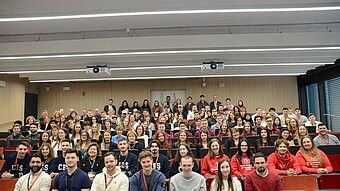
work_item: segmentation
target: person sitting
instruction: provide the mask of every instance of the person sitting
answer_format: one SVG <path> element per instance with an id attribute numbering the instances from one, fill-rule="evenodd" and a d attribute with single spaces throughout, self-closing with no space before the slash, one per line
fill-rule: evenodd
<path id="1" fill-rule="evenodd" d="M 127 137 L 123 135 L 123 131 L 125 130 L 123 126 L 118 126 L 117 125 L 116 130 L 117 135 L 113 136 L 111 141 L 117 144 L 119 139 L 123 138 L 127 139 Z"/>
<path id="2" fill-rule="evenodd" d="M 292 141 L 292 136 L 290 134 L 289 130 L 287 128 L 283 128 L 282 130 L 281 128 L 281 131 L 278 137 L 278 139 L 283 139 L 287 141 L 288 141 L 289 145 L 289 146 L 293 146 L 295 145 L 293 139 Z M 274 144 L 276 144 L 275 141 Z"/>
<path id="3" fill-rule="evenodd" d="M 274 119 L 271 117 L 266 117 L 266 125 L 267 123 L 266 127 L 268 130 L 270 134 L 271 135 L 276 134 L 274 135 L 278 134 L 277 135 L 281 132 L 280 131 L 275 125 L 274 127 L 274 121 L 273 123 Z"/>
<path id="4" fill-rule="evenodd" d="M 187 132 L 183 130 L 180 131 L 180 132 L 178 141 L 173 144 L 173 148 L 178 148 L 181 143 L 186 144 L 190 146 L 192 148 L 194 147 L 192 143 L 189 141 Z"/>
<path id="5" fill-rule="evenodd" d="M 299 126 L 300 126 L 299 120 L 293 117 L 294 118 L 291 118 L 288 124 L 288 129 L 290 133 L 291 136 L 294 137 L 297 131 Z"/>
<path id="6" fill-rule="evenodd" d="M 193 137 L 193 136 L 189 131 L 187 128 L 187 124 L 183 121 L 180 121 L 179 124 L 179 132 L 176 133 L 172 136 L 175 137 L 179 137 L 180 130 L 181 131 L 185 131 L 187 133 L 188 137 Z"/>
<path id="7" fill-rule="evenodd" d="M 118 163 L 116 155 L 112 152 L 107 152 L 103 157 L 104 162 L 105 166 L 102 170 L 102 172 L 103 173 L 97 174 L 92 183 L 91 190 L 111 190 L 128 191 L 129 189 L 129 180 L 128 178 L 121 170 L 117 165 Z"/>
<path id="8" fill-rule="evenodd" d="M 242 191 L 242 186 L 240 181 L 234 176 L 232 176 L 230 162 L 226 159 L 221 159 L 218 163 L 218 173 L 214 180 L 213 180 L 211 184 L 210 191 L 228 191 L 232 190 L 237 191 Z"/>
<path id="9" fill-rule="evenodd" d="M 101 173 L 104 166 L 103 161 L 101 157 L 101 151 L 98 144 L 96 143 L 91 143 L 86 150 L 85 157 L 86 158 L 81 159 L 80 163 L 79 168 L 89 175 L 90 180 L 92 180 L 95 176 L 97 174 Z"/>
<path id="10" fill-rule="evenodd" d="M 310 136 L 306 136 L 301 139 L 301 146 L 300 150 L 296 153 L 296 156 L 303 173 L 309 173 L 326 174 L 330 173 L 334 170 L 326 154 L 322 151 L 316 148 L 315 144 Z"/>
<path id="11" fill-rule="evenodd" d="M 217 135 L 217 136 L 221 141 L 222 139 L 222 137 L 229 137 L 231 136 L 229 126 L 228 128 L 228 123 L 226 122 L 222 122 L 220 129 Z"/>
<path id="12" fill-rule="evenodd" d="M 201 119 L 201 125 L 199 130 L 197 131 L 196 132 L 194 136 L 194 143 L 196 146 L 197 142 L 197 141 L 201 133 L 201 131 L 205 131 L 204 130 L 208 131 L 209 137 L 214 137 L 215 135 L 215 133 L 209 128 L 207 119 Z"/>
<path id="13" fill-rule="evenodd" d="M 47 143 L 51 144 L 51 142 L 49 138 L 49 135 L 47 131 L 43 131 L 40 136 L 39 141 L 37 144 L 33 145 L 33 150 L 38 150 L 41 146 L 42 144 Z"/>
<path id="14" fill-rule="evenodd" d="M 222 158 L 229 159 L 223 152 L 220 141 L 217 139 L 211 139 L 209 143 L 209 149 L 208 154 L 204 157 L 202 161 L 201 174 L 204 176 L 212 176 L 217 175 L 218 170 L 218 166 L 217 165 L 219 160 L 224 159 Z"/>
<path id="15" fill-rule="evenodd" d="M 256 140 L 254 146 L 256 151 L 258 152 L 260 147 L 269 146 L 274 146 L 274 144 L 271 139 L 270 135 L 269 130 L 263 127 L 260 130 L 259 135 L 259 139 Z"/>
<path id="16" fill-rule="evenodd" d="M 243 127 L 243 131 L 241 137 L 242 135 L 243 139 L 246 139 L 247 136 L 255 136 L 256 134 L 256 133 L 253 128 L 251 124 L 249 123 L 251 122 L 248 122 L 244 123 Z"/>
<path id="17" fill-rule="evenodd" d="M 300 125 L 297 130 L 296 134 L 293 140 L 295 145 L 300 145 L 301 141 L 301 138 L 308 135 L 309 133 L 308 134 L 308 130 L 304 125 Z"/>
<path id="18" fill-rule="evenodd" d="M 253 154 L 250 149 L 250 146 L 247 140 L 241 140 L 238 146 L 238 149 L 237 154 L 234 155 L 231 159 L 231 163 L 232 174 L 235 176 L 244 176 L 250 172 L 254 170 L 253 159 Z"/>
<path id="19" fill-rule="evenodd" d="M 62 155 L 59 156 L 52 161 L 51 166 L 48 173 L 49 173 L 52 178 L 56 177 L 57 175 L 67 169 L 67 166 L 65 162 L 65 158 L 66 150 L 70 148 L 71 148 L 71 141 L 69 140 L 62 140 L 61 145 L 62 151 Z"/>
<path id="20" fill-rule="evenodd" d="M 32 140 L 39 140 L 40 138 L 40 134 L 38 132 L 38 126 L 40 126 L 36 123 L 31 123 L 30 126 L 30 135 L 26 136 L 25 139 L 27 139 L 31 144 Z"/>
<path id="21" fill-rule="evenodd" d="M 267 165 L 268 165 L 266 156 L 259 152 L 254 155 L 254 165 L 256 170 L 249 173 L 247 175 L 245 178 L 244 185 L 246 191 L 266 191 L 283 190 L 283 185 L 279 176 L 276 172 L 271 171 L 267 169 Z"/>
<path id="22" fill-rule="evenodd" d="M 80 140 L 76 145 L 75 147 L 76 149 L 81 151 L 81 156 L 79 157 L 83 158 L 86 150 L 90 144 L 91 142 L 91 138 L 88 132 L 84 130 L 83 130 L 81 134 L 81 136 Z"/>
<path id="23" fill-rule="evenodd" d="M 227 154 L 230 155 L 230 148 L 233 147 L 237 147 L 240 141 L 240 133 L 238 129 L 236 128 L 232 128 L 231 130 L 230 128 L 231 134 L 231 135 L 230 139 L 227 139 L 224 144 L 225 147 L 223 148 L 226 148 Z M 231 155 L 230 157 L 232 157 Z"/>
<path id="24" fill-rule="evenodd" d="M 149 151 L 142 151 L 139 155 L 138 160 L 141 165 L 142 169 L 138 172 L 134 174 L 130 180 L 130 191 L 165 191 L 166 189 L 166 178 L 164 174 L 154 169 L 153 168 L 153 164 L 152 153 Z"/>
<path id="25" fill-rule="evenodd" d="M 17 144 L 16 151 L 18 153 L 15 153 L 9 156 L 8 157 L 3 165 L 1 170 L 0 175 L 2 179 L 8 179 L 19 178 L 26 174 L 30 171 L 29 163 L 31 155 L 28 152 L 27 154 L 29 145 L 26 141 L 22 141 Z"/>
<path id="26" fill-rule="evenodd" d="M 67 162 L 67 169 L 62 172 L 54 179 L 54 183 L 52 187 L 52 191 L 64 190 L 81 191 L 88 191 L 91 187 L 90 180 L 87 174 L 80 169 L 78 168 L 77 163 L 79 160 L 79 153 L 75 148 L 71 148 L 66 150 L 65 154 L 65 158 Z"/>
<path id="27" fill-rule="evenodd" d="M 159 153 L 159 149 L 161 148 L 161 144 L 159 141 L 155 140 L 154 140 L 150 142 L 149 147 L 152 154 L 153 162 L 153 169 L 155 169 L 163 173 L 167 179 L 170 178 L 170 163 L 168 158 L 162 154 Z"/>
<path id="28" fill-rule="evenodd" d="M 175 175 L 171 178 L 170 185 L 170 190 L 174 191 L 178 190 L 179 191 L 186 190 L 190 190 L 205 191 L 206 189 L 206 185 L 205 178 L 201 175 L 199 173 L 193 172 L 194 163 L 194 159 L 193 157 L 189 155 L 184 155 L 186 156 L 181 157 L 180 164 L 181 170 L 182 168 L 182 173 L 179 173 Z"/>
<path id="29" fill-rule="evenodd" d="M 145 130 L 143 126 L 141 125 L 140 125 L 136 127 L 137 139 L 144 139 L 144 147 L 148 146 L 148 135 L 145 134 Z"/>
<path id="30" fill-rule="evenodd" d="M 310 114 L 309 113 L 307 117 L 308 119 L 308 120 L 305 124 L 305 126 L 312 126 L 316 128 L 316 133 L 320 133 L 318 131 L 318 125 L 322 122 L 316 121 L 316 119 L 315 114 L 311 113 Z"/>
<path id="31" fill-rule="evenodd" d="M 7 147 L 10 147 L 10 140 L 19 139 L 24 139 L 24 137 L 21 133 L 21 126 L 18 124 L 14 124 L 12 128 L 12 134 L 7 137 L 6 139 L 6 143 Z"/>
<path id="32" fill-rule="evenodd" d="M 291 176 L 301 174 L 302 172 L 298 162 L 295 156 L 291 154 L 288 150 L 289 146 L 289 144 L 286 140 L 280 139 L 276 141 L 275 149 L 276 147 L 276 152 L 273 153 L 269 155 L 268 160 L 268 169 L 277 173 L 280 175 L 286 175 Z"/>
<path id="33" fill-rule="evenodd" d="M 122 172 L 129 177 L 136 173 L 137 169 L 137 156 L 128 151 L 129 146 L 128 141 L 128 140 L 124 138 L 122 138 L 118 140 L 118 145 L 119 153 L 116 154 L 118 161 L 118 166 L 120 166 Z"/>
<path id="34" fill-rule="evenodd" d="M 55 157 L 54 152 L 52 146 L 48 143 L 43 143 L 39 149 L 38 152 L 43 158 L 43 160 L 42 162 L 44 163 L 42 167 L 43 171 L 47 173 L 48 173 L 53 161 Z"/>
<path id="35" fill-rule="evenodd" d="M 137 139 L 137 133 L 133 130 L 132 130 L 128 132 L 127 135 L 130 148 L 131 149 L 137 149 L 138 152 L 137 153 L 138 155 L 141 151 L 142 153 L 142 150 L 146 147 L 143 144 L 143 143 L 138 142 Z"/>
<path id="36" fill-rule="evenodd" d="M 176 174 L 182 172 L 182 170 L 179 165 L 181 158 L 187 155 L 189 155 L 193 157 L 194 158 L 194 156 L 189 146 L 190 145 L 184 144 L 186 143 L 181 143 L 180 145 L 179 143 L 178 149 L 176 153 L 175 158 L 171 166 L 171 171 L 170 175 L 171 177 Z M 200 173 L 197 162 L 194 160 L 194 165 L 192 170 L 195 172 Z"/>
<path id="37" fill-rule="evenodd" d="M 340 143 L 338 138 L 334 135 L 327 133 L 328 131 L 326 124 L 321 123 L 318 125 L 319 135 L 317 136 L 313 139 L 315 146 L 324 145 L 339 145 Z"/>
<path id="38" fill-rule="evenodd" d="M 112 135 L 111 137 L 111 132 L 109 131 L 104 131 L 101 137 L 101 141 L 102 140 L 100 145 L 101 149 L 102 150 L 106 150 L 113 151 L 114 149 L 118 149 L 118 145 L 115 143 L 111 141 Z"/>
<path id="39" fill-rule="evenodd" d="M 159 130 L 155 133 L 154 140 L 155 140 L 159 141 L 161 145 L 160 144 L 160 149 L 166 149 L 167 151 L 167 157 L 170 158 L 171 158 L 171 148 L 168 140 L 166 136 L 166 132 L 161 130 Z M 150 143 L 149 144 L 150 146 Z"/>
<path id="40" fill-rule="evenodd" d="M 43 164 L 44 166 L 43 158 L 40 154 L 36 153 L 30 158 L 30 162 L 29 164 L 30 168 L 30 172 L 27 174 L 19 178 L 15 185 L 15 187 L 14 191 L 33 190 L 45 191 L 49 191 L 51 186 L 51 177 L 47 173 L 42 170 Z"/>

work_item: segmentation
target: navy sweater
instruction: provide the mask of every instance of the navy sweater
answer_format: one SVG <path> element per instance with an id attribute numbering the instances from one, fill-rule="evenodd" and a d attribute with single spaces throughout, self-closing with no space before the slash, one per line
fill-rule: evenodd
<path id="1" fill-rule="evenodd" d="M 121 171 L 127 175 L 129 177 L 136 173 L 137 169 L 137 164 L 138 166 L 137 160 L 138 162 L 137 156 L 129 152 L 128 152 L 127 156 L 121 156 L 120 153 L 117 153 L 118 164 L 117 165 L 121 167 Z"/>
<path id="2" fill-rule="evenodd" d="M 15 164 L 17 156 L 17 153 L 16 153 L 9 156 L 8 157 L 5 162 L 1 170 L 0 175 L 1 176 L 5 171 L 9 172 L 10 174 L 14 174 L 14 178 L 18 178 L 30 172 L 29 161 L 30 163 L 31 154 L 27 153 L 23 159 L 18 159 L 16 166 Z"/>
<path id="3" fill-rule="evenodd" d="M 154 169 L 159 171 L 163 173 L 167 179 L 170 178 L 170 164 L 169 160 L 165 155 L 161 154 L 159 154 L 158 162 L 157 160 L 156 162 L 157 158 L 158 157 L 153 157 L 153 165 Z"/>
<path id="4" fill-rule="evenodd" d="M 62 156 L 59 156 L 52 161 L 50 168 L 48 171 L 49 174 L 53 173 L 52 172 L 56 173 L 60 173 L 67 169 L 67 166 L 65 162 L 65 158 L 61 155 Z"/>

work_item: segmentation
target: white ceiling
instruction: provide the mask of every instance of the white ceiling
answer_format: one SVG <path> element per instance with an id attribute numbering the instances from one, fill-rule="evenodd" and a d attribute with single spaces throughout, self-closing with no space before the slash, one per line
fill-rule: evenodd
<path id="1" fill-rule="evenodd" d="M 27 77 L 31 82 L 56 81 L 61 80 L 70 81 L 100 79 L 119 80 L 130 79 L 183 78 L 187 77 L 271 75 L 298 75 L 325 64 L 332 64 L 340 56 L 340 10 L 306 11 L 256 12 L 261 8 L 307 8 L 340 6 L 340 2 L 333 0 L 298 0 L 294 1 L 282 0 L 259 0 L 230 1 L 220 0 L 215 1 L 197 0 L 186 1 L 174 0 L 127 0 L 123 1 L 113 0 L 32 0 L 28 1 L 10 0 L 4 0 L 0 3 L 0 73 L 19 73 L 21 77 Z M 75 15 L 118 13 L 129 13 L 127 12 L 142 13 L 147 15 L 118 16 L 89 18 L 5 22 L 1 20 L 5 18 L 18 18 Z M 111 76 L 99 76 L 86 74 L 84 70 L 87 66 L 99 64 L 106 64 L 112 71 Z M 229 12 L 185 14 L 155 14 L 154 11 L 199 10 L 218 10 L 229 10 Z M 223 61 L 225 65 L 225 70 L 202 72 L 200 67 L 204 61 Z M 230 12 L 243 9 L 248 11 L 240 13 Z M 159 66 L 172 66 L 169 68 L 156 68 Z M 80 71 L 67 71 L 70 69 L 80 69 Z"/>

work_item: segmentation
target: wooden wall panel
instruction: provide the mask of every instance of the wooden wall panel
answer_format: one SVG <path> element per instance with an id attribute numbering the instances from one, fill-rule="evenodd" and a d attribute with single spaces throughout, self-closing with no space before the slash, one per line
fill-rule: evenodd
<path id="1" fill-rule="evenodd" d="M 27 80 L 23 79 L 19 79 L 17 75 L 0 75 L 0 80 L 6 82 L 6 86 L 4 87 L 0 87 L 0 124 L 6 123 L 7 122 L 17 120 L 23 120 L 24 116 L 25 89 L 27 81 Z M 0 131 L 7 131 L 8 127 L 12 127 L 12 123 L 8 125 L 0 125 Z"/>
<path id="2" fill-rule="evenodd" d="M 114 98 L 114 105 L 119 107 L 124 99 L 131 105 L 135 99 L 140 103 L 145 99 L 150 99 L 150 90 L 177 90 L 182 89 L 187 91 L 187 94 L 192 96 L 195 103 L 199 101 L 199 95 L 204 94 L 209 102 L 212 100 L 213 95 L 217 95 L 222 103 L 225 103 L 225 98 L 230 97 L 235 104 L 238 99 L 242 99 L 249 112 L 254 112 L 256 107 L 262 106 L 266 111 L 270 107 L 274 107 L 280 111 L 284 106 L 294 107 L 298 107 L 298 100 L 297 77 L 229 77 L 225 78 L 206 78 L 207 88 L 202 88 L 202 78 L 188 79 L 155 80 L 111 81 L 80 83 L 62 83 L 40 84 L 39 91 L 39 114 L 46 108 L 52 116 L 54 110 L 61 108 L 67 110 L 72 108 L 79 112 L 84 108 L 91 109 L 99 108 L 101 111 L 109 98 Z M 218 88 L 218 82 L 225 82 L 225 88 Z M 66 86 L 72 87 L 70 91 L 63 91 L 61 87 Z M 44 91 L 46 86 L 50 86 L 50 92 Z"/>

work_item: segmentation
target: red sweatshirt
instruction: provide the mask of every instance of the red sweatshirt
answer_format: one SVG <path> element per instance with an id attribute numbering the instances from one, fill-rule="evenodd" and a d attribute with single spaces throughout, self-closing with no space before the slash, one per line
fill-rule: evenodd
<path id="1" fill-rule="evenodd" d="M 327 172 L 330 173 L 333 171 L 333 168 L 326 154 L 322 151 L 318 149 L 318 150 L 321 155 L 323 159 L 323 164 L 324 165 L 320 166 L 320 160 L 319 162 L 313 153 L 309 155 L 310 159 L 310 161 L 306 158 L 300 150 L 296 153 L 296 157 L 302 170 L 302 172 L 307 173 L 317 173 L 317 169 L 321 168 L 325 168 L 329 171 Z"/>
<path id="2" fill-rule="evenodd" d="M 280 175 L 287 175 L 287 171 L 292 168 L 294 169 L 294 170 L 297 174 L 301 174 L 302 172 L 296 157 L 293 155 L 288 151 L 287 150 L 286 156 L 285 158 L 281 158 L 278 153 L 277 151 L 268 156 L 268 169 L 277 173 Z"/>
<path id="3" fill-rule="evenodd" d="M 232 174 L 236 176 L 245 175 L 250 172 L 255 170 L 253 165 L 252 165 L 248 156 L 247 155 L 243 155 L 242 158 L 242 165 L 237 158 L 237 154 L 231 158 L 231 164 Z"/>
<path id="4" fill-rule="evenodd" d="M 280 178 L 278 174 L 274 172 L 270 171 L 268 171 L 268 175 L 266 177 L 262 177 L 257 174 L 256 171 L 252 171 L 246 175 L 245 182 L 245 191 L 272 191 L 283 190 L 283 186 Z"/>
<path id="5" fill-rule="evenodd" d="M 218 171 L 218 162 L 222 159 L 230 159 L 224 154 L 221 156 L 215 156 L 212 158 L 211 159 L 209 154 L 208 154 L 203 158 L 202 162 L 201 173 L 201 175 L 206 176 L 212 176 L 217 175 Z"/>

